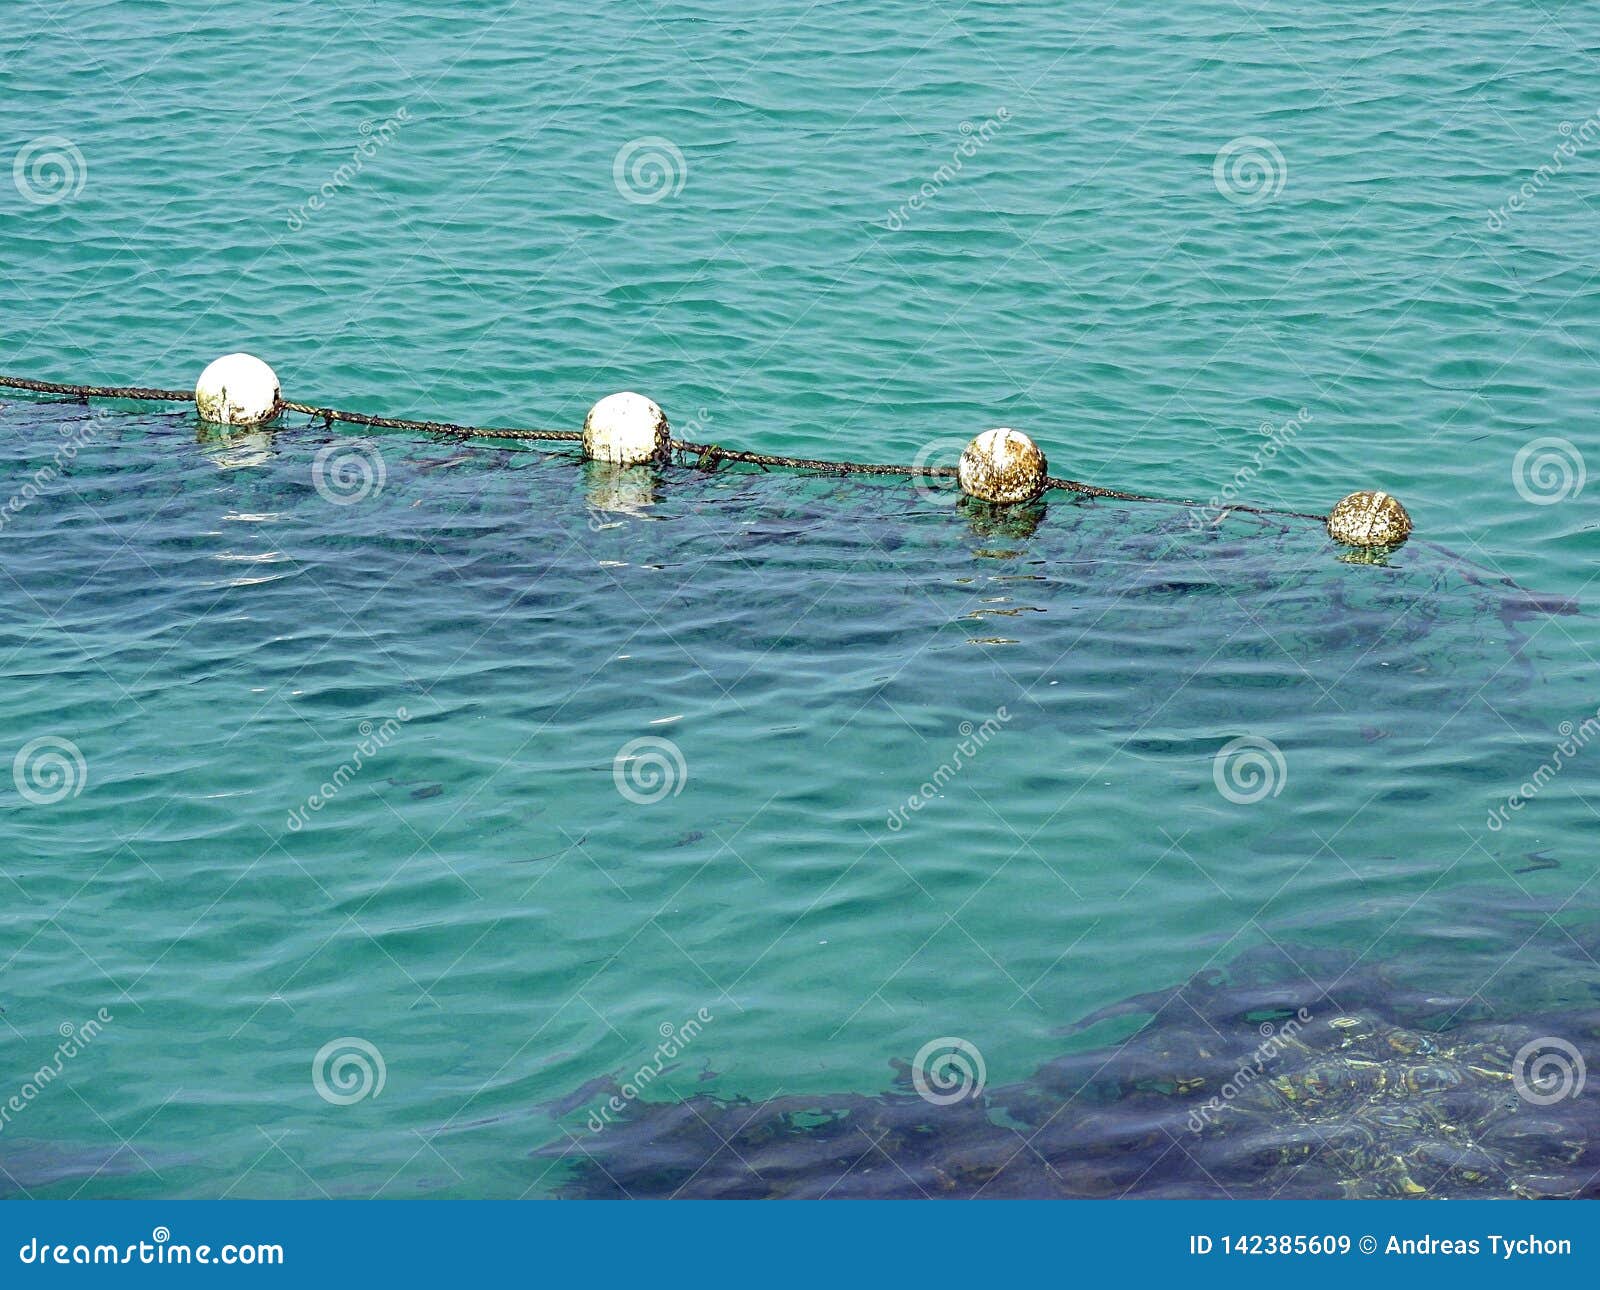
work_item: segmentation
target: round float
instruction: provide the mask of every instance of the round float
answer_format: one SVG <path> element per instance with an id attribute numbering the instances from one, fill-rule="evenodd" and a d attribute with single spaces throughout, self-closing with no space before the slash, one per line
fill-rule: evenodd
<path id="1" fill-rule="evenodd" d="M 662 460 L 666 455 L 669 442 L 669 426 L 665 414 L 655 402 L 635 392 L 619 392 L 603 398 L 591 408 L 584 422 L 582 440 L 584 454 L 591 459 L 625 465 L 635 465 Z"/>
<path id="2" fill-rule="evenodd" d="M 269 422 L 277 415 L 280 396 L 279 382 L 271 367 L 259 358 L 246 353 L 234 353 L 216 359 L 205 368 L 196 383 L 195 398 L 198 413 L 204 420 L 218 424 L 242 426 L 258 426 Z"/>
<path id="3" fill-rule="evenodd" d="M 1412 531 L 1412 522 L 1405 508 L 1397 499 L 1382 491 L 1359 491 L 1346 496 L 1334 507 L 1327 520 L 1328 534 L 1336 541 L 1354 547 L 1388 547 L 1403 543 Z"/>
<path id="4" fill-rule="evenodd" d="M 1032 501 L 1044 490 L 1048 474 L 1046 456 L 1027 435 L 1011 428 L 996 428 L 984 432 L 973 439 L 962 453 L 958 466 L 958 480 L 963 492 L 986 502 L 1009 505 Z"/>

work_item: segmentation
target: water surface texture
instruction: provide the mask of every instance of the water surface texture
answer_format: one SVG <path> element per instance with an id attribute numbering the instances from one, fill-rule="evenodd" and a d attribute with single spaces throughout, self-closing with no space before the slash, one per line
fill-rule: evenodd
<path id="1" fill-rule="evenodd" d="M 975 1121 L 1025 1133 L 1083 1090 L 1172 1137 L 1147 1178 L 1097 1172 L 1058 1140 L 1011 1189 L 1060 1195 L 1182 1190 L 1210 1138 L 1096 1083 L 1049 1076 L 1129 1039 L 1137 1057 L 1211 1020 L 1221 1054 L 1250 1061 L 1255 1012 L 1122 1005 L 1270 950 L 1340 1004 L 1457 1054 L 1533 1032 L 1593 1053 L 1594 522 L 1585 485 L 1597 386 L 1600 35 L 1578 4 L 1425 5 L 691 4 L 46 4 L 25 2 L 0 57 L 0 371 L 45 378 L 184 386 L 217 354 L 245 348 L 272 361 L 290 398 L 398 415 L 571 429 L 605 392 L 646 391 L 686 437 L 811 456 L 950 462 L 976 430 L 1007 423 L 1034 435 L 1057 473 L 1147 492 L 1320 511 L 1364 485 L 1402 496 L 1419 534 L 1385 561 L 1342 560 L 1315 524 L 1063 498 L 1008 516 L 898 483 L 731 471 L 614 472 L 513 444 L 354 435 L 291 416 L 273 433 L 217 435 L 181 406 L 0 399 L 0 886 L 0 1190 L 31 1196 L 538 1196 L 605 1191 L 599 1160 L 655 1195 L 648 1108 L 763 1116 L 890 1097 L 896 1131 L 935 1134 L 902 1169 L 870 1134 L 841 1166 L 835 1143 L 728 1185 L 761 1194 L 1000 1193 L 937 1155 Z M 1499 1194 L 1578 1191 L 1566 1145 L 1595 1090 L 1570 1088 L 1547 1135 L 1494 1158 L 1515 1176 L 1449 1159 L 1401 1181 L 1444 1195 L 1467 1166 Z M 1337 1195 L 1362 1158 L 1291 1154 L 1308 1132 L 1290 1107 L 1256 1108 L 1271 1160 L 1227 1152 L 1232 1191 Z M 915 1091 L 953 1050 L 990 1090 L 944 1105 Z"/>

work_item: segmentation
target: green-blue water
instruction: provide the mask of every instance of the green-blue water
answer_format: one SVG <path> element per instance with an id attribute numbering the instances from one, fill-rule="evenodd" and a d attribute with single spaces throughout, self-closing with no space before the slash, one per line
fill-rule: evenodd
<path id="1" fill-rule="evenodd" d="M 1485 822 L 1596 709 L 1591 492 L 1576 490 L 1600 381 L 1599 140 L 1594 19 L 1578 4 L 904 5 L 236 4 L 213 10 L 165 3 L 20 6 L 0 58 L 0 371 L 31 376 L 185 386 L 218 353 L 247 348 L 274 363 L 288 397 L 399 415 L 570 428 L 608 391 L 646 391 L 693 437 L 804 455 L 943 462 L 988 425 L 1028 430 L 1061 474 L 1149 492 L 1320 510 L 1365 485 L 1402 496 L 1420 536 L 1382 566 L 1342 563 L 1314 524 L 1190 526 L 1185 510 L 1051 501 L 1036 530 L 987 527 L 944 492 L 776 474 L 613 478 L 558 455 L 382 434 L 361 455 L 382 484 L 345 505 L 329 499 L 326 449 L 350 438 L 291 418 L 275 435 L 208 437 L 181 406 L 82 407 L 9 396 L 0 412 L 1 770 L 42 737 L 66 741 L 67 796 L 35 803 L 5 777 L 0 1055 L 0 1184 L 33 1195 L 547 1195 L 561 1170 L 527 1153 L 582 1125 L 596 1098 L 549 1105 L 650 1059 L 667 1027 L 710 1016 L 648 1098 L 876 1090 L 929 1039 L 961 1035 L 983 1051 L 991 1081 L 1018 1079 L 1064 1046 L 1051 1032 L 1121 997 L 1174 984 L 1263 940 L 1341 945 L 1447 976 L 1467 932 L 1444 901 L 1544 907 L 1577 924 L 1593 912 L 1594 751 L 1581 752 L 1497 831 Z M 344 1036 L 382 1053 L 383 1089 L 347 1106 L 318 1095 L 313 1058 Z M 1216 756 L 1237 738 L 1271 741 L 1275 793 L 1243 803 L 1218 791 Z M 668 796 L 634 803 L 619 749 L 641 737 L 670 740 Z M 47 1087 L 20 1093 L 62 1038 L 104 1008 L 111 1019 Z M 1532 614 L 1500 576 L 1584 611 Z M 1475 960 L 1463 990 L 1517 1003 Z M 1269 174 L 1216 166 L 1242 138 Z"/>

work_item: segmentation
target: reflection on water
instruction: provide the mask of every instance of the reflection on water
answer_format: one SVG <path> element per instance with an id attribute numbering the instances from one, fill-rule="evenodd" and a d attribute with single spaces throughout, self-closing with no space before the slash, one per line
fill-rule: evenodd
<path id="1" fill-rule="evenodd" d="M 648 466 L 622 466 L 607 462 L 585 461 L 582 466 L 584 485 L 584 501 L 592 516 L 592 524 L 596 525 L 629 517 L 644 518 L 657 501 L 658 471 Z"/>
<path id="2" fill-rule="evenodd" d="M 975 537 L 986 540 L 1001 538 L 1024 539 L 1033 537 L 1048 514 L 1048 504 L 1042 500 L 1028 505 L 999 506 L 974 498 L 962 496 L 957 504 Z M 1070 522 L 1070 511 L 1063 505 L 1056 508 L 1061 522 Z"/>
<path id="3" fill-rule="evenodd" d="M 197 424 L 196 441 L 201 448 L 205 457 L 221 470 L 232 470 L 262 466 L 271 460 L 273 449 L 273 431 L 269 429 L 247 430 L 201 422 Z"/>

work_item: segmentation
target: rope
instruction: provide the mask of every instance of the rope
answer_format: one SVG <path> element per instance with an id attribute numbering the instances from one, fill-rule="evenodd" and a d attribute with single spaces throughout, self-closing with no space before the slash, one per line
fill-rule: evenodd
<path id="1" fill-rule="evenodd" d="M 82 398 L 93 397 L 121 398 L 156 401 L 188 401 L 194 398 L 192 391 L 182 391 L 144 387 L 122 386 L 98 386 L 50 382 L 17 377 L 0 376 L 0 386 L 45 393 L 67 394 Z"/>
<path id="2" fill-rule="evenodd" d="M 695 466 L 713 471 L 721 460 L 770 468 L 819 471 L 828 473 L 925 478 L 956 478 L 957 468 L 950 466 L 924 466 L 821 460 L 754 452 L 672 439 L 670 449 L 696 458 Z M 510 440 L 581 442 L 582 432 L 476 426 L 446 422 L 381 416 L 280 400 L 279 408 L 320 419 L 330 428 L 335 422 L 458 437 L 485 437 Z M 1325 522 L 1327 515 L 1233 503 L 1217 504 L 1129 492 L 1051 476 L 1045 482 L 1046 490 L 1061 490 L 1095 498 L 1216 510 L 1221 515 L 1232 512 Z M 194 400 L 192 391 L 130 386 L 107 386 L 52 382 L 0 375 L 0 387 L 71 396 L 181 402 Z"/>
<path id="3" fill-rule="evenodd" d="M 714 469 L 717 462 L 723 460 L 768 467 L 775 467 L 841 473 L 910 477 L 955 477 L 958 471 L 953 467 L 943 467 L 865 463 L 846 461 L 809 459 L 759 453 L 671 439 L 670 446 L 673 450 L 699 455 L 701 468 Z"/>
<path id="4" fill-rule="evenodd" d="M 582 432 L 469 426 L 453 423 L 388 417 L 314 406 L 280 399 L 280 409 L 302 413 L 322 419 L 328 424 L 339 422 L 383 428 L 411 430 L 425 433 L 469 437 L 490 437 L 515 440 L 580 441 Z"/>

